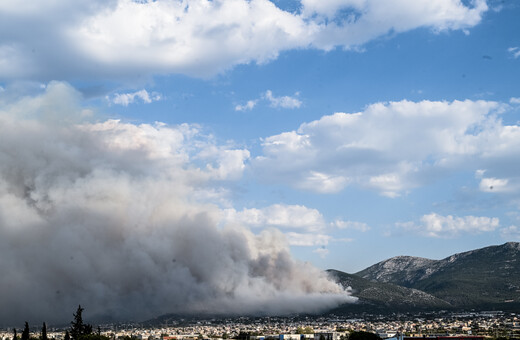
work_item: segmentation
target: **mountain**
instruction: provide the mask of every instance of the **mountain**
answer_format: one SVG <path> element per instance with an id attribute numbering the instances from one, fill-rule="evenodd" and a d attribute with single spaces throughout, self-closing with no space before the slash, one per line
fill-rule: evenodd
<path id="1" fill-rule="evenodd" d="M 369 267 L 355 274 L 356 275 L 369 280 L 377 282 L 381 282 L 392 283 L 406 287 L 412 287 L 414 283 L 430 276 L 432 273 L 436 272 L 441 263 L 441 261 L 432 260 L 424 258 L 408 256 L 397 256 L 383 261 Z"/>
<path id="2" fill-rule="evenodd" d="M 394 311 L 413 311 L 439 309 L 445 309 L 451 307 L 448 303 L 432 295 L 413 288 L 408 288 L 389 283 L 373 282 L 355 275 L 335 270 L 328 270 L 329 275 L 345 288 L 351 287 L 352 295 L 360 299 L 356 305 L 348 304 L 342 306 L 331 313 L 357 312 L 362 311 L 384 313 Z"/>
<path id="3" fill-rule="evenodd" d="M 514 309 L 520 307 L 520 242 L 510 242 L 497 246 L 493 246 L 457 254 L 451 256 L 441 260 L 434 260 L 416 257 L 404 256 L 394 257 L 378 263 L 355 274 L 360 277 L 377 283 L 390 283 L 401 286 L 420 290 L 447 302 L 455 307 L 470 308 L 486 308 Z"/>

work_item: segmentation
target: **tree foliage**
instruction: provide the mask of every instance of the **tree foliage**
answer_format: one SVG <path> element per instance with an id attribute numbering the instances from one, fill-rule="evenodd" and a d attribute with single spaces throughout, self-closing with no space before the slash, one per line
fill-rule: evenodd
<path id="1" fill-rule="evenodd" d="M 75 319 L 71 322 L 70 335 L 71 340 L 79 340 L 83 338 L 83 337 L 92 333 L 92 325 L 83 322 L 82 313 L 84 309 L 79 305 L 76 311 L 73 315 Z"/>
<path id="2" fill-rule="evenodd" d="M 297 328 L 296 333 L 299 334 L 312 334 L 314 333 L 314 329 L 310 326 L 302 327 L 301 326 Z"/>
<path id="3" fill-rule="evenodd" d="M 30 335 L 28 322 L 26 320 L 25 325 L 21 336 L 21 340 L 29 340 Z"/>
<path id="4" fill-rule="evenodd" d="M 40 339 L 43 340 L 48 340 L 47 333 L 47 329 L 46 324 L 47 323 L 43 322 L 41 333 Z"/>
<path id="5" fill-rule="evenodd" d="M 101 330 L 98 326 L 98 332 L 93 334 L 93 325 L 85 323 L 84 324 L 82 315 L 84 308 L 79 305 L 76 311 L 73 315 L 75 319 L 71 322 L 70 335 L 68 331 L 65 336 L 65 340 L 108 340 L 110 339 L 106 336 L 101 335 Z M 69 336 L 69 339 L 66 337 Z"/>

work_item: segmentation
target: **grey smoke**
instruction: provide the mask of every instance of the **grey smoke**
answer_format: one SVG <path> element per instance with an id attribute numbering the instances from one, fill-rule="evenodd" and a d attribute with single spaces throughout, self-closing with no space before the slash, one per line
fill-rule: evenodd
<path id="1" fill-rule="evenodd" d="M 191 155 L 206 144 L 197 139 L 197 128 L 184 125 L 173 127 L 127 124 L 116 121 L 93 123 L 81 122 L 92 113 L 78 106 L 79 96 L 69 85 L 52 82 L 42 95 L 12 101 L 0 100 L 0 321 L 5 324 L 19 324 L 26 320 L 33 322 L 68 322 L 78 303 L 83 305 L 90 316 L 108 314 L 116 318 L 140 320 L 170 312 L 221 313 L 225 314 L 316 312 L 354 299 L 312 265 L 293 260 L 282 234 L 276 230 L 266 230 L 256 234 L 240 226 L 219 226 L 219 206 L 211 201 L 218 191 L 218 179 L 224 174 L 237 172 L 221 168 L 238 162 L 216 163 L 210 168 L 196 167 L 191 161 Z M 228 150 L 227 157 L 233 152 L 240 158 L 244 150 Z"/>

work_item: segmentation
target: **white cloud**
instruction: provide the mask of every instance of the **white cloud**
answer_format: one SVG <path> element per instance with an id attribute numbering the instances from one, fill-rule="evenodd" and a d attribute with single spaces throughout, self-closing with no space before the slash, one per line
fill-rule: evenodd
<path id="1" fill-rule="evenodd" d="M 508 47 L 508 52 L 510 52 L 515 59 L 519 57 L 520 57 L 520 48 L 518 47 L 510 47 L 509 49 Z"/>
<path id="2" fill-rule="evenodd" d="M 480 180 L 479 189 L 484 192 L 505 193 L 509 192 L 510 193 L 515 191 L 519 188 L 517 179 L 513 178 L 511 180 L 504 178 L 503 179 L 490 177 L 485 177 L 486 170 L 479 169 L 475 171 L 475 178 Z"/>
<path id="3" fill-rule="evenodd" d="M 276 97 L 273 94 L 271 90 L 267 90 L 260 98 L 252 100 L 247 101 L 247 103 L 243 105 L 236 105 L 235 108 L 236 111 L 248 111 L 253 109 L 261 99 L 262 100 L 268 101 L 270 106 L 274 108 L 294 109 L 300 107 L 302 103 L 300 100 L 295 97 L 286 96 Z M 299 95 L 298 91 L 295 96 Z"/>
<path id="4" fill-rule="evenodd" d="M 349 180 L 342 176 L 338 176 L 321 172 L 313 171 L 309 171 L 301 182 L 296 183 L 296 187 L 302 189 L 309 190 L 321 193 L 335 193 L 340 191 L 348 184 Z"/>
<path id="5" fill-rule="evenodd" d="M 513 188 L 507 185 L 509 181 L 507 179 L 487 178 L 482 178 L 479 187 L 481 191 L 490 192 L 507 192 L 513 190 Z"/>
<path id="6" fill-rule="evenodd" d="M 271 90 L 267 90 L 264 95 L 265 99 L 269 101 L 271 106 L 275 108 L 282 108 L 291 109 L 298 108 L 301 106 L 302 102 L 296 98 L 294 97 L 287 96 L 277 97 L 273 96 L 273 94 Z"/>
<path id="7" fill-rule="evenodd" d="M 370 230 L 370 228 L 366 223 L 351 221 L 346 221 L 338 219 L 331 223 L 334 227 L 341 229 L 356 230 L 356 231 L 365 232 L 369 230 Z"/>
<path id="8" fill-rule="evenodd" d="M 318 210 L 299 205 L 276 204 L 260 209 L 255 208 L 245 209 L 239 211 L 232 209 L 225 209 L 223 219 L 226 223 L 237 223 L 253 227 L 264 227 L 293 228 L 302 229 L 308 231 L 317 231 L 322 230 L 325 226 L 325 222 L 323 216 Z"/>
<path id="9" fill-rule="evenodd" d="M 470 216 L 460 217 L 455 217 L 451 215 L 443 216 L 433 213 L 422 216 L 418 224 L 414 222 L 396 223 L 398 227 L 409 231 L 413 231 L 426 237 L 445 238 L 451 238 L 456 237 L 462 234 L 476 234 L 484 232 L 490 232 L 496 230 L 499 226 L 499 219 L 495 218 Z"/>
<path id="10" fill-rule="evenodd" d="M 269 0 L 182 0 L 166 0 L 139 2 L 128 0 L 97 1 L 79 0 L 72 5 L 69 1 L 59 0 L 51 2 L 37 1 L 21 6 L 18 1 L 8 0 L 0 4 L 0 21 L 6 28 L 0 42 L 0 78 L 47 79 L 51 78 L 70 79 L 80 77 L 124 78 L 145 76 L 151 74 L 179 73 L 197 76 L 210 76 L 239 64 L 252 62 L 263 63 L 276 58 L 281 51 L 299 48 L 314 48 L 329 50 L 337 46 L 354 49 L 373 39 L 393 32 L 398 33 L 424 27 L 437 31 L 466 29 L 478 24 L 488 8 L 484 0 L 477 0 L 467 6 L 458 0 L 391 0 L 383 2 L 375 0 L 354 1 L 350 0 L 328 2 L 309 0 L 303 0 L 301 13 L 285 12 Z"/>
<path id="11" fill-rule="evenodd" d="M 513 225 L 506 228 L 501 229 L 500 232 L 501 237 L 509 241 L 520 241 L 520 228 L 516 226 Z"/>
<path id="12" fill-rule="evenodd" d="M 275 204 L 261 209 L 253 208 L 245 209 L 238 211 L 232 208 L 222 210 L 222 216 L 221 223 L 231 225 L 237 224 L 247 226 L 251 228 L 267 228 L 272 227 L 281 229 L 284 233 L 289 245 L 294 246 L 318 246 L 327 245 L 329 241 L 333 240 L 331 236 L 323 233 L 327 226 L 323 216 L 318 210 L 299 205 Z M 298 232 L 292 231 L 296 229 L 300 230 Z"/>
<path id="13" fill-rule="evenodd" d="M 471 11 L 460 2 L 448 0 L 441 0 L 433 2 L 424 0 L 414 1 L 388 1 L 382 2 L 367 0 L 331 0 L 327 1 L 313 0 L 302 0 L 303 10 L 304 15 L 308 17 L 317 16 L 317 20 L 338 19 L 338 13 L 343 13 L 343 20 L 354 30 L 367 30 L 366 35 L 372 35 L 392 25 L 398 33 L 420 24 L 433 27 L 438 30 L 453 29 L 462 29 L 479 22 L 481 13 L 488 9 L 485 0 L 474 1 L 474 7 Z M 370 24 L 375 25 L 370 28 Z"/>
<path id="14" fill-rule="evenodd" d="M 149 94 L 147 90 L 143 89 L 138 91 L 130 93 L 121 93 L 123 94 L 116 93 L 111 97 L 107 96 L 106 99 L 112 103 L 120 105 L 127 106 L 136 102 L 136 99 L 140 99 L 144 103 L 148 104 L 156 101 L 161 100 L 161 94 L 154 92 L 150 93 Z"/>
<path id="15" fill-rule="evenodd" d="M 380 191 L 381 195 L 393 198 L 400 196 L 399 193 L 405 186 L 401 177 L 399 173 L 392 173 L 388 174 L 384 174 L 370 177 L 369 181 L 369 185 L 374 188 Z"/>
<path id="16" fill-rule="evenodd" d="M 257 104 L 257 100 L 248 100 L 246 104 L 242 105 L 236 105 L 235 108 L 236 111 L 249 111 L 253 109 L 256 105 Z"/>
<path id="17" fill-rule="evenodd" d="M 330 235 L 321 234 L 301 233 L 289 232 L 285 234 L 287 238 L 290 245 L 295 246 L 322 246 L 327 245 L 331 239 Z"/>
<path id="18" fill-rule="evenodd" d="M 299 205 L 276 204 L 263 208 L 246 208 L 240 211 L 230 208 L 221 211 L 221 225 L 232 225 L 236 224 L 243 225 L 253 228 L 266 228 L 273 227 L 282 230 L 290 246 L 324 246 L 331 242 L 351 242 L 352 238 L 336 238 L 324 233 L 329 227 L 344 229 L 355 230 L 363 232 L 368 231 L 370 228 L 367 224 L 359 222 L 345 221 L 337 219 L 333 222 L 327 223 L 322 215 L 318 210 Z"/>
<path id="19" fill-rule="evenodd" d="M 197 160 L 203 160 L 206 165 L 206 172 L 211 174 L 213 178 L 224 180 L 236 180 L 240 178 L 246 167 L 246 162 L 250 156 L 250 152 L 245 149 L 232 149 L 226 146 L 207 145 L 192 159 Z"/>
<path id="20" fill-rule="evenodd" d="M 395 197 L 431 181 L 442 173 L 461 170 L 468 171 L 485 170 L 487 178 L 506 180 L 509 187 L 516 188 L 520 181 L 520 125 L 503 125 L 499 115 L 510 105 L 489 101 L 455 101 L 451 102 L 429 101 L 413 102 L 405 100 L 397 102 L 371 104 L 359 113 L 336 113 L 311 122 L 302 124 L 297 130 L 286 132 L 263 139 L 263 153 L 252 160 L 251 164 L 256 173 L 265 180 L 286 183 L 294 187 L 322 193 L 334 193 L 342 190 L 348 185 L 371 189 L 389 197 Z M 496 188 L 503 188 L 504 182 L 496 182 Z M 483 180 L 483 186 L 490 180 Z"/>
<path id="21" fill-rule="evenodd" d="M 520 97 L 514 97 L 510 98 L 510 103 L 513 104 L 520 104 Z"/>

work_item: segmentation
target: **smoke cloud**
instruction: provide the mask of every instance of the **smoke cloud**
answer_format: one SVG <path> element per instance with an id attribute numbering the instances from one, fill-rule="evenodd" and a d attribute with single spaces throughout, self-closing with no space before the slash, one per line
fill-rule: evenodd
<path id="1" fill-rule="evenodd" d="M 220 211 L 219 202 L 226 199 L 221 180 L 233 179 L 240 174 L 249 155 L 249 151 L 218 146 L 202 134 L 197 126 L 138 125 L 112 120 L 101 122 L 84 122 L 93 113 L 80 107 L 78 94 L 65 83 L 50 83 L 42 95 L 8 101 L 0 99 L 0 318 L 5 325 L 26 321 L 68 322 L 78 303 L 85 307 L 87 316 L 109 315 L 118 319 L 142 320 L 165 313 L 218 313 L 233 314 L 252 313 L 277 314 L 297 312 L 317 312 L 354 299 L 322 272 L 309 264 L 296 261 L 291 256 L 283 234 L 274 228 L 256 234 L 241 226 L 219 226 Z"/>

